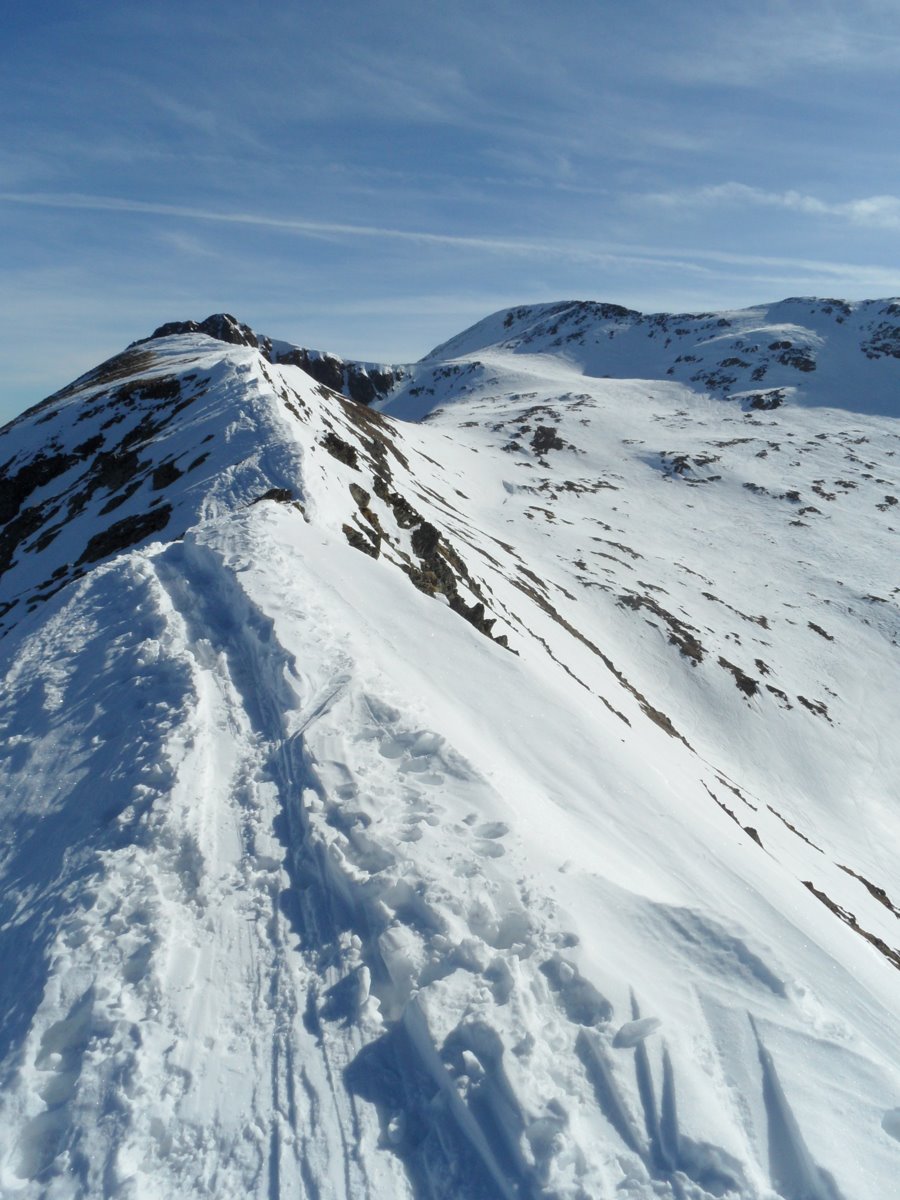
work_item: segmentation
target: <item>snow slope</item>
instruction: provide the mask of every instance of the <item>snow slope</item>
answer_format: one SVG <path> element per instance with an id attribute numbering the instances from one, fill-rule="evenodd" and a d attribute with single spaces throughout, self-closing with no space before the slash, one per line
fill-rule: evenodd
<path id="1" fill-rule="evenodd" d="M 496 313 L 431 352 L 421 362 L 416 384 L 425 391 L 446 377 L 447 361 L 468 360 L 491 348 L 529 356 L 546 352 L 587 376 L 677 381 L 721 399 L 738 400 L 745 406 L 773 408 L 787 400 L 882 415 L 898 416 L 896 360 L 900 357 L 900 300 L 855 302 L 795 298 L 773 304 L 722 313 L 682 314 L 643 314 L 614 305 L 572 301 L 516 308 Z"/>
<path id="2" fill-rule="evenodd" d="M 803 329 L 843 315 L 809 372 L 771 408 L 678 375 L 650 356 L 600 361 L 604 342 L 649 337 L 635 315 L 606 306 L 552 306 L 500 314 L 395 376 L 379 413 L 336 394 L 253 336 L 242 344 L 190 329 L 141 342 L 0 432 L 2 615 L 0 934 L 0 1195 L 30 1197 L 552 1198 L 882 1200 L 894 1194 L 900 1159 L 898 776 L 896 477 L 896 359 L 859 350 L 890 302 L 786 302 L 746 321 Z M 873 401 L 840 391 L 864 371 Z M 740 371 L 777 370 L 768 350 Z"/>

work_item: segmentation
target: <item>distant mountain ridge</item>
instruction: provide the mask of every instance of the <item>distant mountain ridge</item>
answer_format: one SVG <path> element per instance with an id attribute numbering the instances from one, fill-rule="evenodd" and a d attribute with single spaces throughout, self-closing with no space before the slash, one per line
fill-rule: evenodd
<path id="1" fill-rule="evenodd" d="M 900 301 L 895 299 L 853 302 L 796 298 L 746 309 L 717 313 L 647 315 L 615 305 L 582 300 L 500 310 L 432 351 L 419 363 L 414 386 L 422 387 L 429 363 L 472 358 L 492 349 L 522 354 L 542 353 L 558 356 L 590 376 L 655 380 L 672 379 L 718 399 L 738 401 L 744 408 L 774 408 L 787 401 L 851 408 L 894 415 L 900 414 L 892 360 L 900 359 Z"/>
<path id="2" fill-rule="evenodd" d="M 19 547 L 46 548 L 97 493 L 104 495 L 103 514 L 124 506 L 111 531 L 82 549 L 89 562 L 160 532 L 168 523 L 169 506 L 159 494 L 131 516 L 129 499 L 145 480 L 152 494 L 186 470 L 195 471 L 210 457 L 199 442 L 186 454 L 156 462 L 139 456 L 182 409 L 207 392 L 210 381 L 159 375 L 156 346 L 177 347 L 186 336 L 258 352 L 269 365 L 298 367 L 307 378 L 352 401 L 406 419 L 423 420 L 446 404 L 491 387 L 496 356 L 509 365 L 541 355 L 584 377 L 679 383 L 700 399 L 736 404 L 744 414 L 776 410 L 785 403 L 832 407 L 870 414 L 900 415 L 896 364 L 900 357 L 900 300 L 851 301 L 794 298 L 773 304 L 723 313 L 645 315 L 615 304 L 579 300 L 520 306 L 494 313 L 426 354 L 418 363 L 397 365 L 358 362 L 262 336 L 227 313 L 166 324 L 0 429 L 0 460 L 30 419 L 39 427 L 4 463 L 0 480 L 0 575 L 22 564 Z M 48 596 L 83 569 L 83 561 L 65 565 L 51 552 L 52 568 L 33 594 Z M 87 393 L 93 397 L 78 413 L 77 424 L 86 434 L 64 448 L 51 431 Z M 79 488 L 61 505 L 54 480 L 78 476 Z M 6 613 L 17 601 L 0 602 L 0 630 Z"/>
<path id="3" fill-rule="evenodd" d="M 362 363 L 276 341 L 257 333 L 228 314 L 216 314 L 201 322 L 174 322 L 159 327 L 151 338 L 186 332 L 201 332 L 230 344 L 256 346 L 270 362 L 298 365 L 319 382 L 360 403 L 384 405 L 400 394 L 437 395 L 449 361 L 470 360 L 489 350 L 551 354 L 591 376 L 675 380 L 719 399 L 737 401 L 745 408 L 772 409 L 787 401 L 855 408 L 860 411 L 898 415 L 900 406 L 889 361 L 900 359 L 900 299 L 850 302 L 838 299 L 792 298 L 775 303 L 726 312 L 644 314 L 619 305 L 592 301 L 564 301 L 499 310 L 430 351 L 416 364 L 393 365 Z"/>

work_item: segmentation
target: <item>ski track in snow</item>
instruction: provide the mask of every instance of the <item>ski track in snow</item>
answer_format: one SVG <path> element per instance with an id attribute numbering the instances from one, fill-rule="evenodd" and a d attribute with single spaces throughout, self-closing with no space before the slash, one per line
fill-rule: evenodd
<path id="1" fill-rule="evenodd" d="M 726 1152 L 683 1139 L 678 1131 L 673 1066 L 665 1052 L 662 1125 L 643 1039 L 655 1030 L 635 1009 L 618 1045 L 634 1049 L 638 1106 L 623 1087 L 608 1031 L 613 1007 L 569 960 L 576 937 L 557 926 L 553 903 L 526 888 L 522 861 L 499 873 L 510 828 L 480 816 L 498 806 L 487 786 L 439 735 L 410 727 L 389 703 L 350 687 L 353 666 L 322 611 L 303 615 L 316 631 L 304 642 L 319 649 L 311 676 L 288 656 L 239 583 L 247 559 L 234 564 L 190 538 L 144 560 L 142 570 L 187 686 L 188 719 L 169 748 L 168 798 L 148 808 L 141 839 L 110 855 L 89 918 L 68 928 L 64 988 L 40 1037 L 32 1073 L 45 1108 L 29 1118 L 19 1136 L 14 1177 L 65 1191 L 57 1159 L 67 1162 L 72 1195 L 137 1187 L 139 1194 L 279 1195 L 281 1177 L 305 1178 L 312 1195 L 519 1196 L 590 1196 L 613 1186 L 623 1167 L 616 1157 L 604 1172 L 580 1160 L 569 1127 L 607 1121 L 631 1152 L 634 1195 L 651 1179 L 668 1182 L 673 1196 L 717 1194 L 729 1179 L 750 1196 L 739 1166 Z M 229 1099 L 245 1079 L 252 1078 L 251 1112 L 232 1109 Z M 526 1096 L 516 1094 L 517 1061 L 529 1063 Z M 373 1178 L 365 1150 L 389 1145 Z M 96 1103 L 105 1109 L 95 1128 L 85 1120 Z M 405 857 L 424 842 L 421 860 Z"/>

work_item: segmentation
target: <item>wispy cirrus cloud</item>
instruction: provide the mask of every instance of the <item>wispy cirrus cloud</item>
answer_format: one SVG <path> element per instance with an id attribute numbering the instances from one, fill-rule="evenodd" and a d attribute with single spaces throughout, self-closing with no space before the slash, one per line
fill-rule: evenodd
<path id="1" fill-rule="evenodd" d="M 510 259 L 567 261 L 577 264 L 664 269 L 712 278 L 731 268 L 741 268 L 760 281 L 783 282 L 797 277 L 894 290 L 900 285 L 900 270 L 800 256 L 768 255 L 686 247 L 662 246 L 585 238 L 518 237 L 466 234 L 278 216 L 248 211 L 230 211 L 98 195 L 40 192 L 0 192 L 0 203 L 27 207 L 140 215 L 298 235 L 314 239 L 361 240 L 406 243 L 414 246 L 468 250 Z M 769 193 L 737 183 L 702 189 L 645 195 L 640 199 L 669 206 L 694 203 L 720 204 L 728 200 L 793 207 L 812 212 L 843 210 L 850 205 L 829 206 L 799 193 Z M 892 196 L 851 202 L 863 219 L 887 221 L 891 215 L 887 205 L 879 211 L 878 200 L 898 202 Z"/>
<path id="2" fill-rule="evenodd" d="M 851 9 L 837 0 L 762 0 L 751 9 L 737 0 L 721 0 L 715 6 L 699 2 L 678 16 L 674 38 L 657 39 L 651 44 L 652 65 L 674 81 L 694 87 L 699 84 L 761 88 L 778 81 L 792 86 L 804 74 L 850 77 L 855 73 L 892 73 L 900 66 L 900 45 L 894 0 L 859 0 Z"/>
<path id="3" fill-rule="evenodd" d="M 629 262 L 651 264 L 655 259 L 687 269 L 700 269 L 686 258 L 683 262 L 672 263 L 672 254 L 597 243 L 548 238 L 513 238 L 438 232 L 373 225 L 324 221 L 293 217 L 280 217 L 250 212 L 215 210 L 191 206 L 73 193 L 0 192 L 0 202 L 31 207 L 155 216 L 192 221 L 252 227 L 258 230 L 272 230 L 318 238 L 376 239 L 411 243 L 426 246 L 456 248 L 509 256 L 543 257 L 565 255 L 576 261 L 604 261 L 614 259 L 620 264 Z"/>
<path id="4" fill-rule="evenodd" d="M 865 197 L 842 201 L 827 201 L 815 196 L 795 190 L 773 191 L 731 181 L 722 184 L 644 194 L 637 198 L 641 201 L 672 208 L 709 207 L 742 205 L 746 206 L 776 208 L 819 217 L 834 217 L 861 226 L 878 229 L 900 229 L 900 197 L 888 194 Z"/>

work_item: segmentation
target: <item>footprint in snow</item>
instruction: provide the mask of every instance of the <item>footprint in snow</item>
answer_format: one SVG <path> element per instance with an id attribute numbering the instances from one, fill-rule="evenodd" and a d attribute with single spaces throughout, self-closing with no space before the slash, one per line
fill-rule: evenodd
<path id="1" fill-rule="evenodd" d="M 493 841 L 486 840 L 484 841 L 475 841 L 474 846 L 475 852 L 483 857 L 494 858 L 498 858 L 504 856 L 505 852 L 504 848 Z"/>
<path id="2" fill-rule="evenodd" d="M 399 770 L 402 774 L 415 774 L 417 782 L 430 786 L 436 786 L 444 783 L 444 775 L 431 769 L 431 765 L 427 760 L 419 759 L 413 759 L 400 765 Z"/>
<path id="3" fill-rule="evenodd" d="M 505 823 L 501 821 L 495 821 L 493 822 L 486 822 L 477 827 L 474 831 L 479 838 L 492 840 L 501 838 L 509 833 L 509 826 Z"/>

